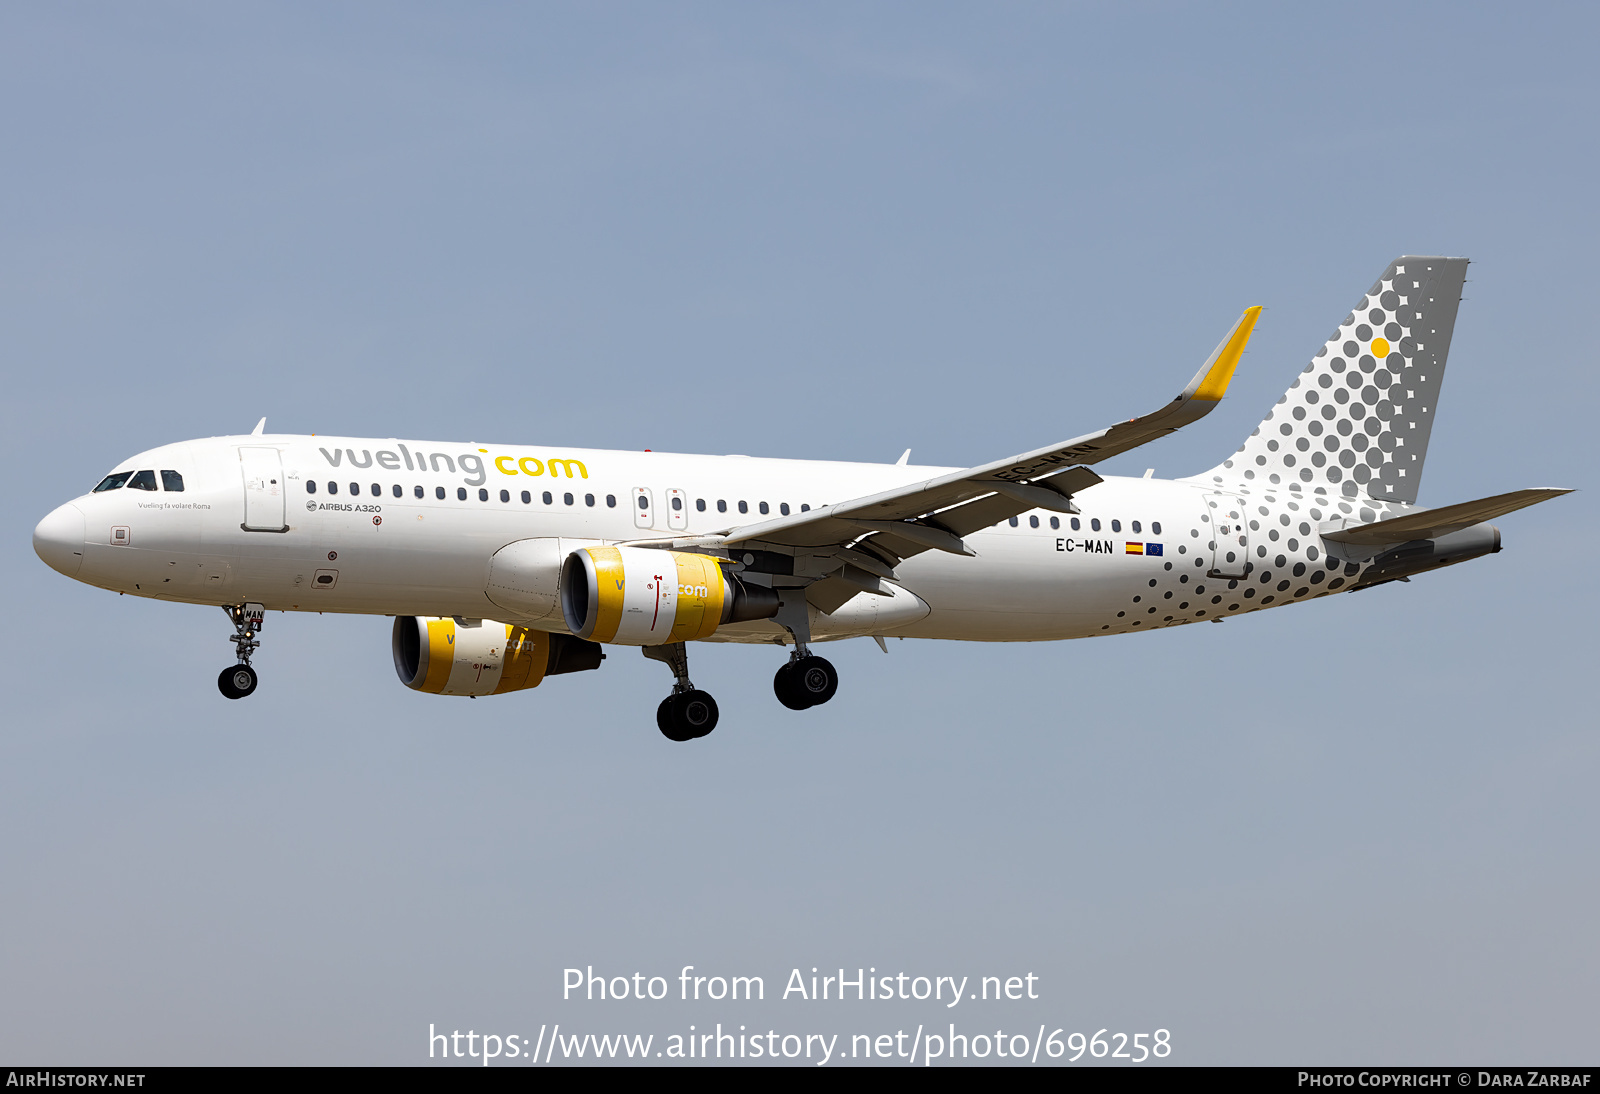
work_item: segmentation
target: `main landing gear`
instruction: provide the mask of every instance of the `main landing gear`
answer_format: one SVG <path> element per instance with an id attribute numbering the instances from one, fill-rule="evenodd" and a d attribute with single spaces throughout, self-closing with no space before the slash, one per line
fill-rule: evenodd
<path id="1" fill-rule="evenodd" d="M 666 663 L 674 673 L 675 681 L 672 692 L 658 707 L 657 724 L 664 736 L 675 742 L 683 742 L 707 736 L 716 726 L 719 715 L 717 704 L 710 694 L 694 688 L 688 676 L 686 646 L 682 642 L 665 645 L 642 647 L 643 656 Z"/>
<path id="2" fill-rule="evenodd" d="M 779 668 L 774 678 L 774 691 L 779 701 L 786 707 L 793 710 L 802 710 L 828 702 L 835 695 L 838 685 L 838 676 L 834 666 L 827 660 L 817 655 L 803 654 L 796 651 L 788 662 Z"/>
<path id="3" fill-rule="evenodd" d="M 833 698 L 838 688 L 838 674 L 831 662 L 809 651 L 809 617 L 802 590 L 796 589 L 793 597 L 782 602 L 775 619 L 793 637 L 795 648 L 786 664 L 778 669 L 774 679 L 774 690 L 781 704 L 793 710 L 802 710 L 825 703 Z M 716 727 L 719 715 L 717 704 L 711 695 L 694 687 L 688 676 L 686 645 L 681 643 L 640 647 L 644 657 L 665 663 L 672 670 L 675 680 L 672 692 L 658 707 L 657 724 L 663 735 L 677 743 L 705 737 Z"/>
<path id="4" fill-rule="evenodd" d="M 236 633 L 229 639 L 236 645 L 237 664 L 222 671 L 218 678 L 218 687 L 223 696 L 229 699 L 240 699 L 253 693 L 257 686 L 258 677 L 250 662 L 253 651 L 261 644 L 255 637 L 262 627 L 265 612 L 264 605 L 251 603 L 224 607 L 234 625 Z"/>
<path id="5" fill-rule="evenodd" d="M 838 686 L 838 673 L 828 660 L 809 652 L 809 615 L 802 590 L 785 590 L 794 594 L 782 602 L 775 621 L 788 630 L 794 641 L 795 649 L 788 662 L 779 668 L 774 678 L 774 691 L 779 701 L 790 710 L 802 710 L 828 702 L 834 697 Z"/>

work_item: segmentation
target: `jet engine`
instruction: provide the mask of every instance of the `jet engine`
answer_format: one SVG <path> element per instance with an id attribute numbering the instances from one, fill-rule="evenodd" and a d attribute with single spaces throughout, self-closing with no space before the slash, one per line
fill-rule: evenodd
<path id="1" fill-rule="evenodd" d="M 724 572 L 717 558 L 699 554 L 632 547 L 592 547 L 573 551 L 564 561 L 560 582 L 561 607 L 568 629 L 575 635 L 595 642 L 647 646 L 706 639 L 724 624 L 770 618 L 779 610 L 778 596 L 771 588 L 745 583 Z"/>
<path id="2" fill-rule="evenodd" d="M 478 696 L 535 688 L 546 676 L 598 668 L 604 655 L 597 643 L 494 621 L 423 617 L 396 617 L 392 634 L 392 650 L 397 673 L 404 684 L 415 690 L 437 694 Z"/>

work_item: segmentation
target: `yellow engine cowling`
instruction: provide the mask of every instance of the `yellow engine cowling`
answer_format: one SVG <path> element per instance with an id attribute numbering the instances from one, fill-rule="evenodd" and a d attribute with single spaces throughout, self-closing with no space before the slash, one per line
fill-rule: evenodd
<path id="1" fill-rule="evenodd" d="M 597 668 L 603 656 L 597 645 L 578 639 L 489 620 L 459 622 L 453 618 L 397 617 L 393 627 L 392 649 L 396 670 L 402 682 L 412 689 L 437 694 L 475 696 L 535 688 L 547 675 Z"/>
<path id="2" fill-rule="evenodd" d="M 717 559 L 700 554 L 631 547 L 590 547 L 571 552 L 563 566 L 560 584 L 561 605 L 566 624 L 574 635 L 593 642 L 643 646 L 707 639 L 723 624 L 772 617 L 780 607 L 776 594 L 769 588 L 744 584 L 724 572 Z"/>

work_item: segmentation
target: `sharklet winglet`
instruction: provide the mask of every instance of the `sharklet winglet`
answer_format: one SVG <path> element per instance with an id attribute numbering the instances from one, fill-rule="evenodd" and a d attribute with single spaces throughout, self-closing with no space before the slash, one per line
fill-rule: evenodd
<path id="1" fill-rule="evenodd" d="M 1221 400 L 1225 394 L 1263 308 L 1259 305 L 1247 308 L 1230 332 L 1217 347 L 1180 398 L 1214 402 Z"/>

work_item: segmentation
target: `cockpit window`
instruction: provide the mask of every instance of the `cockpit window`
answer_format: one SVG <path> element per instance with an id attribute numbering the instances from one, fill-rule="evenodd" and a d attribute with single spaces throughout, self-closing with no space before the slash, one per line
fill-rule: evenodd
<path id="1" fill-rule="evenodd" d="M 130 471 L 124 471 L 107 476 L 92 492 L 99 493 L 122 488 L 134 473 Z"/>
<path id="2" fill-rule="evenodd" d="M 161 477 L 163 489 L 170 492 L 184 492 L 184 483 L 181 474 L 174 470 L 161 470 Z"/>
<path id="3" fill-rule="evenodd" d="M 128 488 L 152 491 L 157 489 L 154 470 L 140 470 L 132 476 L 131 480 L 127 483 Z"/>

